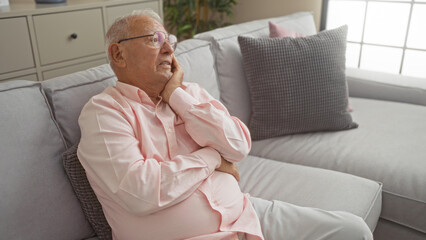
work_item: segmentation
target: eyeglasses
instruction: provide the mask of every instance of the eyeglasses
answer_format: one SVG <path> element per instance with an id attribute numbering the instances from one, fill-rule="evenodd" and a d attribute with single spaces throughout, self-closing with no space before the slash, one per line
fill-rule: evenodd
<path id="1" fill-rule="evenodd" d="M 118 43 L 120 43 L 124 41 L 135 39 L 147 37 L 152 37 L 152 43 L 154 47 L 158 49 L 162 47 L 166 41 L 170 44 L 174 51 L 176 49 L 177 43 L 177 38 L 175 35 L 171 34 L 169 35 L 163 32 L 159 31 L 157 31 L 152 34 L 139 36 L 128 38 L 122 39 L 117 42 Z"/>

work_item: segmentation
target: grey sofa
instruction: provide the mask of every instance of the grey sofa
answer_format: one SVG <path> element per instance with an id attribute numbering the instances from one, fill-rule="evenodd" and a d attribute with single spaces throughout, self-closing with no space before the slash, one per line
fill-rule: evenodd
<path id="1" fill-rule="evenodd" d="M 280 200 L 303 206 L 347 211 L 362 217 L 375 233 L 375 239 L 424 239 L 426 235 L 425 207 L 426 197 L 426 149 L 419 147 L 425 140 L 423 120 L 426 116 L 426 107 L 417 105 L 369 99 L 375 96 L 374 89 L 381 90 L 383 85 L 390 96 L 398 95 L 399 87 L 379 82 L 368 81 L 367 77 L 352 76 L 349 80 L 349 87 L 357 90 L 358 98 L 350 98 L 354 110 L 353 116 L 360 125 L 359 129 L 341 132 L 305 134 L 263 140 L 254 142 L 251 154 L 238 166 L 242 177 L 240 184 L 243 191 L 257 197 Z M 61 154 L 78 142 L 80 135 L 77 120 L 82 107 L 88 99 L 116 81 L 116 77 L 107 64 L 87 70 L 41 82 L 19 80 L 0 82 L 0 180 L 0 233 L 2 239 L 97 239 L 92 227 L 86 219 L 62 165 Z M 221 67 L 230 64 L 231 58 L 221 59 L 217 50 L 220 46 L 218 40 L 227 38 L 222 30 L 239 34 L 250 34 L 259 31 L 259 36 L 267 35 L 267 19 L 239 25 L 209 33 L 196 39 L 187 40 L 179 44 L 176 54 L 185 72 L 185 81 L 198 82 L 214 96 L 221 99 L 234 115 L 239 114 L 223 96 L 241 93 L 221 85 Z M 272 20 L 293 30 L 311 31 L 313 20 L 311 13 L 301 13 Z M 420 97 L 424 96 L 417 88 L 405 87 L 404 91 L 417 92 Z M 236 63 L 241 60 L 237 49 L 233 49 Z M 363 97 L 365 85 L 371 94 Z M 419 101 L 407 98 L 400 101 Z"/>
<path id="2" fill-rule="evenodd" d="M 298 134 L 255 141 L 252 146 L 251 155 L 288 163 L 302 165 L 348 173 L 383 183 L 383 204 L 379 223 L 375 232 L 375 239 L 426 239 L 426 123 L 426 83 L 425 79 L 398 76 L 356 69 L 346 69 L 346 74 L 350 98 L 349 103 L 354 110 L 352 116 L 359 125 L 357 129 L 347 131 Z M 249 89 L 244 73 L 241 54 L 237 39 L 239 35 L 254 37 L 269 37 L 268 20 L 288 29 L 306 35 L 316 34 L 312 13 L 303 12 L 283 17 L 259 20 L 219 29 L 197 35 L 196 38 L 212 42 L 212 52 L 214 56 L 218 83 L 220 87 L 220 98 L 233 115 L 237 116 L 248 124 L 251 112 Z M 264 190 L 256 189 L 252 193 L 263 194 Z M 307 203 L 310 207 L 315 203 Z"/>

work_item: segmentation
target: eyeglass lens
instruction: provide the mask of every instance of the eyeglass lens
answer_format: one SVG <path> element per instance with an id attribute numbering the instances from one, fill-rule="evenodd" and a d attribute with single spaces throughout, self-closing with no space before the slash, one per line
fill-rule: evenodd
<path id="1" fill-rule="evenodd" d="M 155 32 L 153 36 L 152 42 L 153 42 L 155 48 L 161 48 L 165 42 L 166 37 L 165 33 L 161 32 Z M 176 48 L 177 38 L 173 35 L 169 35 L 168 38 L 168 42 L 173 48 L 174 49 Z"/>

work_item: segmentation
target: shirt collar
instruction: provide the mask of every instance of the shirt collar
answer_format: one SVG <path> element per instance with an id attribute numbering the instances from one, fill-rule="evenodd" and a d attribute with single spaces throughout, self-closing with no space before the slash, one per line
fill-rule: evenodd
<path id="1" fill-rule="evenodd" d="M 148 95 L 141 89 L 135 86 L 125 83 L 118 81 L 117 80 L 116 87 L 120 92 L 122 95 L 130 99 L 143 104 L 148 104 L 154 106 L 154 104 Z"/>

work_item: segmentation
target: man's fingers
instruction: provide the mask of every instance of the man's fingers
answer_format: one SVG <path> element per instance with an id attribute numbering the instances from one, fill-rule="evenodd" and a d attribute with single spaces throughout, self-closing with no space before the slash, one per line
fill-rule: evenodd
<path id="1" fill-rule="evenodd" d="M 239 172 L 237 166 L 233 163 L 229 162 L 222 157 L 221 160 L 221 165 L 215 170 L 223 172 L 230 174 L 235 177 L 236 180 L 239 181 L 240 181 L 240 177 Z"/>
<path id="2" fill-rule="evenodd" d="M 176 69 L 180 69 L 181 68 L 179 63 L 175 55 L 173 55 L 172 60 L 172 67 Z"/>
<path id="3" fill-rule="evenodd" d="M 234 175 L 234 176 L 236 179 L 238 183 L 240 180 L 240 175 L 238 171 L 238 169 Z"/>

